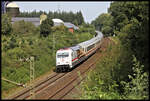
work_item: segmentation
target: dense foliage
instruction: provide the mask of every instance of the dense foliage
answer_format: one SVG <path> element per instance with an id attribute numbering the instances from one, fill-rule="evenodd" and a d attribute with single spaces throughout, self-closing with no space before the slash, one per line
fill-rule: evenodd
<path id="1" fill-rule="evenodd" d="M 113 33 L 113 26 L 112 28 L 113 24 L 113 18 L 110 14 L 104 13 L 99 16 L 94 20 L 93 20 L 91 24 L 93 24 L 97 30 L 103 31 L 101 32 L 106 36 L 111 36 Z"/>
<path id="2" fill-rule="evenodd" d="M 149 74 L 147 72 L 143 72 L 143 67 L 145 66 L 141 65 L 140 64 L 139 60 L 138 62 L 135 56 L 133 56 L 133 68 L 132 66 L 133 73 L 132 75 L 128 75 L 130 81 L 128 82 L 121 81 L 123 82 L 121 82 L 124 87 L 124 94 L 123 99 L 149 99 L 149 85 L 148 87 L 149 83 Z"/>
<path id="3" fill-rule="evenodd" d="M 76 13 L 71 12 L 73 11 L 67 12 L 64 11 L 60 12 L 55 11 L 55 12 L 50 11 L 47 13 L 42 11 L 36 12 L 36 9 L 35 11 L 29 12 L 19 12 L 21 13 L 17 16 L 22 17 L 40 17 L 40 15 L 44 13 L 45 14 L 49 17 L 47 18 L 52 18 L 50 19 L 57 18 L 61 19 L 65 22 L 70 22 L 76 25 L 80 25 L 84 23 L 84 19 L 82 14 L 81 11 L 80 11 Z"/>
<path id="4" fill-rule="evenodd" d="M 96 33 L 95 34 L 95 30 L 94 26 L 88 23 L 84 23 L 81 27 L 80 25 L 80 30 L 76 30 L 79 32 L 88 32 L 93 34 L 94 36 Z"/>
<path id="5" fill-rule="evenodd" d="M 13 34 L 19 35 L 24 34 L 29 34 L 36 31 L 36 28 L 34 24 L 30 22 L 26 22 L 23 20 L 15 22 L 14 22 L 12 26 L 13 28 Z"/>
<path id="6" fill-rule="evenodd" d="M 149 53 L 149 33 L 149 23 L 148 25 L 149 19 L 149 2 L 144 1 L 142 2 L 113 2 L 110 7 L 109 9 L 109 13 L 114 17 L 113 28 L 115 34 L 118 35 L 121 40 L 126 47 L 130 48 L 140 62 L 142 62 L 145 67 L 145 68 L 143 69 L 148 70 L 149 66 L 148 63 L 149 65 L 148 57 L 147 57 Z M 121 9 L 118 9 L 119 8 Z"/>
<path id="7" fill-rule="evenodd" d="M 1 25 L 1 30 L 2 34 L 7 35 L 11 33 L 12 31 L 11 17 L 6 14 L 3 14 L 2 17 L 1 23 L 2 27 Z"/>
<path id="8" fill-rule="evenodd" d="M 104 14 L 102 14 L 91 23 L 96 27 L 94 28 L 96 28 L 101 31 L 107 36 L 117 35 L 120 39 L 126 48 L 131 49 L 133 54 L 137 57 L 138 60 L 142 62 L 145 67 L 144 66 L 144 70 L 148 70 L 149 65 L 148 57 L 147 57 L 149 53 L 149 37 L 149 23 L 148 25 L 149 19 L 149 2 L 144 1 L 140 2 L 134 1 L 136 2 L 118 2 L 114 1 L 116 2 L 112 2 L 109 9 L 108 8 L 108 13 Z"/>
<path id="9" fill-rule="evenodd" d="M 45 37 L 49 35 L 47 34 L 50 34 L 52 29 L 50 28 L 53 26 L 53 22 L 52 19 L 48 18 L 43 21 L 42 22 L 40 26 L 40 34 Z"/>

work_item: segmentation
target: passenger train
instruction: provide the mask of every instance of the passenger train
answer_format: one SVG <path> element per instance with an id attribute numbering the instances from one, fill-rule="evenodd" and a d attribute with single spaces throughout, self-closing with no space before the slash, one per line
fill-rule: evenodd
<path id="1" fill-rule="evenodd" d="M 95 53 L 98 48 L 100 48 L 101 43 L 103 36 L 103 34 L 101 32 L 97 31 L 96 32 L 96 36 L 89 40 L 83 42 L 71 47 L 61 49 L 57 50 L 56 55 L 56 72 L 69 71 L 70 71 L 70 69 L 74 67 L 78 64 L 86 59 L 94 53 Z"/>

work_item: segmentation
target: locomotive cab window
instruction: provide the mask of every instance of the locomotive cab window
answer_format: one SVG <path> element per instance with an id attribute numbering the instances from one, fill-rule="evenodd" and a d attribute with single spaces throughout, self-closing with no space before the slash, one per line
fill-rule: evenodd
<path id="1" fill-rule="evenodd" d="M 69 53 L 67 52 L 63 52 L 65 53 L 58 53 L 57 56 L 58 58 L 62 58 L 70 56 L 69 55 Z"/>

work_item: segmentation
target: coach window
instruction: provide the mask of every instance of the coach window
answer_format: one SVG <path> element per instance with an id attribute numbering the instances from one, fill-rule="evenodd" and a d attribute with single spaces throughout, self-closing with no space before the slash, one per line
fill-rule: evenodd
<path id="1" fill-rule="evenodd" d="M 94 47 L 94 43 L 93 45 L 91 45 L 87 47 L 87 51 L 88 51 Z"/>

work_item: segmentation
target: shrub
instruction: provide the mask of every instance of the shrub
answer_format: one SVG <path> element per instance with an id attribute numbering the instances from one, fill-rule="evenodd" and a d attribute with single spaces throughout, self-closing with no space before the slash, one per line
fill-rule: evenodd
<path id="1" fill-rule="evenodd" d="M 33 32 L 37 29 L 36 28 L 34 24 L 30 22 L 26 22 L 23 20 L 15 22 L 14 21 L 13 28 L 13 33 L 16 34 L 22 35 L 23 34 L 28 34 Z"/>
<path id="2" fill-rule="evenodd" d="M 149 99 L 149 76 L 147 72 L 143 72 L 143 67 L 145 66 L 141 65 L 140 66 L 139 60 L 138 62 L 135 56 L 133 56 L 133 65 L 132 69 L 133 71 L 133 75 L 128 75 L 130 81 L 128 82 L 123 81 L 121 82 L 123 86 L 124 84 L 124 94 L 123 98 L 126 99 L 136 99 L 143 100 L 147 99 L 145 100 Z"/>
<path id="3" fill-rule="evenodd" d="M 62 25 L 58 26 L 54 26 L 52 29 L 53 32 L 58 31 L 62 31 L 67 32 L 68 30 L 68 28 L 66 26 Z"/>
<path id="4" fill-rule="evenodd" d="M 87 23 L 88 24 L 83 24 L 80 28 L 80 29 L 76 31 L 80 33 L 89 32 L 91 34 L 95 35 L 96 33 L 95 34 L 95 30 L 94 26 Z"/>
<path id="5" fill-rule="evenodd" d="M 42 24 L 40 26 L 40 34 L 45 37 L 48 36 L 49 33 L 50 35 L 51 31 L 51 27 L 53 26 L 53 22 L 52 19 L 47 18 L 46 20 L 42 21 Z"/>
<path id="6" fill-rule="evenodd" d="M 11 33 L 12 32 L 12 28 L 11 19 L 7 14 L 2 14 L 2 23 L 1 21 L 2 26 L 2 30 L 1 30 L 3 35 L 7 35 Z"/>
<path id="7" fill-rule="evenodd" d="M 9 44 L 9 48 L 12 49 L 16 47 L 17 46 L 16 39 L 12 36 L 10 39 Z"/>
<path id="8" fill-rule="evenodd" d="M 109 26 L 104 26 L 102 29 L 102 33 L 106 36 L 111 36 L 112 28 Z"/>

